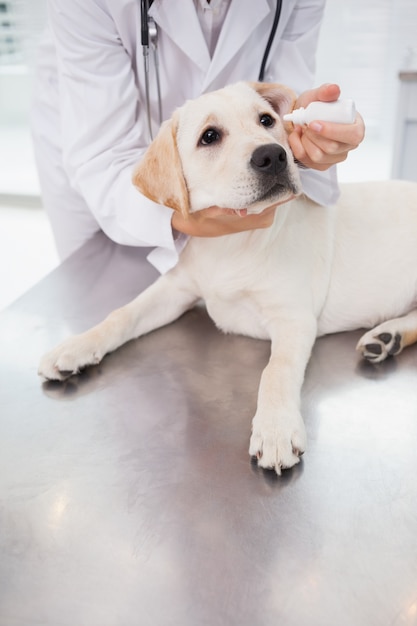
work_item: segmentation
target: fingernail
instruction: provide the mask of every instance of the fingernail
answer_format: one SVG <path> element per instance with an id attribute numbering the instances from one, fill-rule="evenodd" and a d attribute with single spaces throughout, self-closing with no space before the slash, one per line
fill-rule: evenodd
<path id="1" fill-rule="evenodd" d="M 313 122 L 309 124 L 309 128 L 315 132 L 320 133 L 323 127 L 319 122 Z"/>

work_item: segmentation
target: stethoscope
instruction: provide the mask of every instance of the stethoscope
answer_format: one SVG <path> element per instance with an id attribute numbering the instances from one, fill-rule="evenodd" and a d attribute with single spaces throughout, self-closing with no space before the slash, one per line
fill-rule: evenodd
<path id="1" fill-rule="evenodd" d="M 146 106 L 148 127 L 150 138 L 153 139 L 152 124 L 150 107 L 149 68 L 149 51 L 152 50 L 155 69 L 158 103 L 158 117 L 159 125 L 161 125 L 163 119 L 159 69 L 158 46 L 158 37 L 157 26 L 153 18 L 148 15 L 148 12 L 153 0 L 141 0 L 141 41 L 143 56 L 145 80 L 145 88 Z M 270 51 L 276 32 L 280 16 L 282 4 L 282 0 L 277 0 L 273 22 L 260 67 L 258 79 L 261 83 L 264 79 L 265 68 Z"/>

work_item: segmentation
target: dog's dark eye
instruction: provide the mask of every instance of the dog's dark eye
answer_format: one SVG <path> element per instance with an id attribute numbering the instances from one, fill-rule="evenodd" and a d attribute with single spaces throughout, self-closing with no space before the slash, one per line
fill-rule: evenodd
<path id="1" fill-rule="evenodd" d="M 200 139 L 200 144 L 204 145 L 208 145 L 213 143 L 219 140 L 220 138 L 220 134 L 217 130 L 213 128 L 208 128 L 202 135 Z"/>
<path id="2" fill-rule="evenodd" d="M 271 115 L 267 114 L 262 114 L 260 117 L 260 122 L 263 126 L 267 127 L 271 127 L 274 125 L 275 121 Z"/>

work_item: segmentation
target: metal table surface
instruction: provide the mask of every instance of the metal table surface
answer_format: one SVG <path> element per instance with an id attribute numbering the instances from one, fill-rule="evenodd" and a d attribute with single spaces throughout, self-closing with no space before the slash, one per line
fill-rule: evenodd
<path id="1" fill-rule="evenodd" d="M 146 261 L 144 249 L 119 247 L 100 234 L 0 315 L 1 361 L 0 422 L 0 626 L 221 626 L 225 625 L 252 626 L 397 626 L 417 623 L 417 351 L 414 347 L 378 367 L 360 363 L 354 349 L 360 332 L 330 336 L 318 339 L 307 371 L 302 403 L 310 445 L 299 466 L 279 477 L 256 468 L 247 451 L 259 377 L 270 353 L 268 342 L 221 334 L 215 329 L 203 308 L 196 308 L 171 325 L 128 344 L 96 366 L 64 384 L 41 384 L 36 372 L 40 355 L 69 334 L 86 329 L 114 308 L 128 301 L 157 276 Z"/>

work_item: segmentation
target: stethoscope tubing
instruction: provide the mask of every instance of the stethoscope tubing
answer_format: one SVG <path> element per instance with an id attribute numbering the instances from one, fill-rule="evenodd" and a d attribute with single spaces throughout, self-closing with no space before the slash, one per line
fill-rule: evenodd
<path id="1" fill-rule="evenodd" d="M 158 107 L 159 125 L 161 125 L 163 119 L 159 67 L 158 44 L 157 46 L 158 37 L 157 26 L 154 20 L 148 14 L 149 8 L 153 0 L 141 0 L 141 40 L 144 68 L 146 106 L 148 129 L 151 140 L 153 139 L 152 122 L 150 104 L 150 84 L 149 77 L 150 73 L 149 62 L 149 49 L 152 48 L 155 70 L 157 87 Z M 262 60 L 258 77 L 259 82 L 263 82 L 264 78 L 265 70 L 271 47 L 276 33 L 280 17 L 282 6 L 282 0 L 277 0 L 273 22 Z"/>

